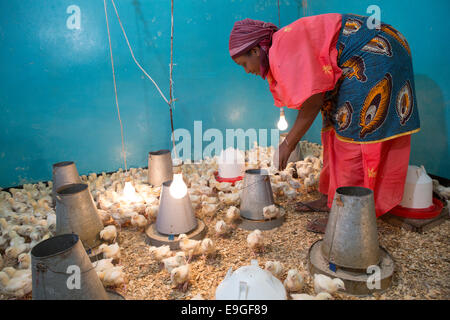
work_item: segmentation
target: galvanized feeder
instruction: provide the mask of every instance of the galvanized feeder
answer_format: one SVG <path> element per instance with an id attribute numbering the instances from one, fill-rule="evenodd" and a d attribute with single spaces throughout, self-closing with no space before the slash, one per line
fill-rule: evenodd
<path id="1" fill-rule="evenodd" d="M 179 243 L 176 239 L 179 234 L 186 234 L 188 238 L 197 239 L 203 239 L 207 230 L 204 222 L 196 217 L 188 192 L 182 199 L 177 199 L 171 196 L 169 189 L 171 185 L 172 181 L 165 181 L 162 185 L 159 208 L 156 222 L 148 226 L 146 230 L 147 240 L 146 238 L 147 243 L 154 246 L 169 245 L 173 251 L 174 250 L 179 249 Z"/>
<path id="2" fill-rule="evenodd" d="M 64 161 L 53 164 L 52 169 L 52 178 L 53 184 L 52 191 L 53 205 L 56 201 L 55 195 L 56 197 L 56 190 L 61 187 L 65 185 L 77 183 L 82 183 L 82 181 L 77 170 L 75 163 L 72 161 Z"/>
<path id="3" fill-rule="evenodd" d="M 263 208 L 274 204 L 274 199 L 269 176 L 267 171 L 263 169 L 250 169 L 245 171 L 243 186 L 241 197 L 240 214 L 242 218 L 239 227 L 243 229 L 250 230 L 258 229 L 263 230 L 269 230 L 281 225 L 284 220 L 284 215 L 280 217 L 269 220 L 265 220 L 263 213 Z"/>
<path id="4" fill-rule="evenodd" d="M 300 144 L 298 143 L 297 143 L 295 148 L 290 155 L 287 163 L 301 161 L 299 160 L 303 160 L 303 156 L 300 148 Z M 281 144 L 284 140 L 287 137 L 288 133 L 284 133 L 280 135 L 279 143 Z"/>
<path id="5" fill-rule="evenodd" d="M 173 174 L 172 160 L 170 151 L 165 149 L 166 150 L 160 150 L 153 152 L 149 152 L 148 159 L 148 183 L 154 186 L 159 186 L 164 182 L 172 180 Z"/>
<path id="6" fill-rule="evenodd" d="M 98 215 L 96 207 L 91 195 L 87 184 L 71 184 L 59 188 L 56 192 L 56 214 L 57 218 L 56 229 L 56 235 L 71 233 L 79 235 L 81 241 L 86 249 L 91 249 L 96 247 L 101 244 L 99 234 L 104 226 Z"/>
<path id="7" fill-rule="evenodd" d="M 76 234 L 65 234 L 56 236 L 39 243 L 31 250 L 32 274 L 32 300 L 115 300 L 124 299 L 121 295 L 112 291 L 106 291 L 82 245 L 79 238 Z"/>
<path id="8" fill-rule="evenodd" d="M 393 261 L 387 252 L 379 246 L 376 219 L 373 191 L 362 187 L 342 187 L 337 189 L 330 212 L 324 238 L 318 241 L 310 248 L 309 258 L 311 274 L 319 273 L 343 279 L 346 289 L 344 293 L 358 295 L 366 295 L 378 291 L 383 291 L 388 288 L 391 282 L 394 266 Z M 379 274 L 379 280 L 378 285 L 368 283 Z M 380 273 L 371 277 L 374 271 Z"/>

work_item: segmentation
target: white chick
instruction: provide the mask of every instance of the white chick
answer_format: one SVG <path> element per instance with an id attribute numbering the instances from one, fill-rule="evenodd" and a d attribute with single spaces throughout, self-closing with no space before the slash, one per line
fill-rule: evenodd
<path id="1" fill-rule="evenodd" d="M 131 218 L 131 224 L 139 229 L 142 228 L 142 229 L 145 228 L 148 222 L 148 220 L 143 216 L 135 213 Z"/>
<path id="2" fill-rule="evenodd" d="M 289 199 L 294 199 L 297 195 L 297 191 L 294 189 L 290 188 L 290 186 L 286 184 L 284 185 L 283 186 L 283 192 L 285 196 Z"/>
<path id="3" fill-rule="evenodd" d="M 93 262 L 92 263 L 93 267 L 94 267 L 96 272 L 98 273 L 107 269 L 110 268 L 114 267 L 113 263 L 112 262 L 113 259 L 111 258 L 107 259 L 103 259 Z"/>
<path id="4" fill-rule="evenodd" d="M 332 297 L 329 293 L 325 292 L 321 292 L 315 296 L 313 296 L 306 294 L 291 294 L 292 301 L 293 300 L 331 300 L 332 298 Z"/>
<path id="5" fill-rule="evenodd" d="M 247 237 L 247 243 L 249 247 L 252 251 L 254 253 L 258 250 L 264 250 L 264 241 L 262 233 L 259 229 L 255 229 L 254 231 L 250 233 Z"/>
<path id="6" fill-rule="evenodd" d="M 211 204 L 203 201 L 202 204 L 202 213 L 207 216 L 211 216 L 212 214 L 216 212 L 217 208 L 217 204 Z"/>
<path id="7" fill-rule="evenodd" d="M 309 190 L 316 185 L 317 180 L 316 182 L 315 176 L 312 172 L 308 177 L 304 179 L 304 185 L 307 190 Z"/>
<path id="8" fill-rule="evenodd" d="M 217 204 L 218 202 L 218 198 L 216 197 L 210 197 L 206 195 L 202 195 L 201 199 L 203 203 L 213 204 Z"/>
<path id="9" fill-rule="evenodd" d="M 0 272 L 0 282 L 3 288 L 3 291 L 7 294 L 18 298 L 22 297 L 31 292 L 32 287 L 32 283 L 31 268 L 26 270 L 20 270 L 13 273 Z"/>
<path id="10" fill-rule="evenodd" d="M 216 252 L 216 248 L 213 241 L 209 238 L 205 238 L 201 241 L 200 250 L 204 257 L 208 256 L 209 255 L 214 255 Z"/>
<path id="11" fill-rule="evenodd" d="M 125 277 L 123 271 L 123 266 L 113 266 L 115 267 L 105 269 L 102 273 L 101 279 L 104 286 L 118 286 L 125 283 Z"/>
<path id="12" fill-rule="evenodd" d="M 187 254 L 189 258 L 188 259 L 187 263 L 189 263 L 193 256 L 201 253 L 200 251 L 201 241 L 197 240 L 188 239 L 186 234 L 180 234 L 178 238 L 180 247 L 181 250 Z"/>
<path id="13" fill-rule="evenodd" d="M 145 213 L 148 219 L 153 220 L 155 220 L 157 217 L 159 206 L 157 205 L 150 205 L 145 208 Z"/>
<path id="14" fill-rule="evenodd" d="M 110 225 L 106 227 L 101 231 L 100 232 L 100 238 L 106 241 L 111 242 L 115 242 L 115 241 L 117 237 L 117 230 L 115 226 L 114 225 Z"/>
<path id="15" fill-rule="evenodd" d="M 265 264 L 265 269 L 270 272 L 271 274 L 277 278 L 279 278 L 282 276 L 283 272 L 283 267 L 280 261 L 267 261 Z"/>
<path id="16" fill-rule="evenodd" d="M 20 269 L 29 269 L 30 267 L 31 261 L 31 257 L 29 253 L 22 253 L 18 256 L 19 268 Z"/>
<path id="17" fill-rule="evenodd" d="M 99 246 L 99 251 L 103 253 L 103 257 L 106 259 L 111 258 L 114 260 L 112 261 L 119 261 L 121 256 L 119 244 L 115 243 L 111 245 L 109 245 L 103 244 Z"/>
<path id="18" fill-rule="evenodd" d="M 185 253 L 182 251 L 175 253 L 175 256 L 162 259 L 162 264 L 164 265 L 164 269 L 166 269 L 170 274 L 173 269 L 186 264 L 186 262 Z"/>
<path id="19" fill-rule="evenodd" d="M 240 218 L 240 211 L 237 207 L 233 206 L 230 206 L 227 211 L 226 214 L 225 219 L 228 223 L 232 223 Z"/>
<path id="20" fill-rule="evenodd" d="M 12 259 L 17 259 L 20 254 L 26 252 L 28 252 L 30 248 L 30 244 L 26 243 L 18 243 L 20 244 L 16 244 L 9 247 L 5 250 L 5 256 Z"/>
<path id="21" fill-rule="evenodd" d="M 172 253 L 169 245 L 164 245 L 159 247 L 151 246 L 149 249 L 150 254 L 154 257 L 153 258 L 159 262 L 160 262 L 164 259 L 169 257 L 172 256 Z"/>
<path id="22" fill-rule="evenodd" d="M 314 289 L 316 293 L 317 294 L 321 292 L 327 292 L 331 294 L 335 292 L 340 289 L 345 291 L 345 286 L 343 281 L 342 280 L 338 278 L 332 279 L 329 277 L 325 275 L 319 274 L 315 274 L 314 277 Z"/>
<path id="23" fill-rule="evenodd" d="M 279 216 L 280 212 L 279 208 L 273 204 L 272 205 L 264 207 L 263 210 L 263 215 L 266 220 L 269 220 L 275 218 Z"/>
<path id="24" fill-rule="evenodd" d="M 190 268 L 189 264 L 186 264 L 179 267 L 175 268 L 171 271 L 171 280 L 172 284 L 176 287 L 183 287 L 183 291 L 186 291 L 187 289 L 190 277 Z"/>
<path id="25" fill-rule="evenodd" d="M 218 236 L 222 236 L 226 235 L 229 231 L 229 227 L 228 226 L 225 222 L 224 220 L 219 220 L 218 222 L 217 220 L 215 227 L 215 231 Z"/>
<path id="26" fill-rule="evenodd" d="M 226 205 L 238 205 L 240 202 L 240 194 L 239 192 L 229 193 L 225 193 L 221 191 L 218 194 L 218 196 L 221 202 L 222 202 Z"/>
<path id="27" fill-rule="evenodd" d="M 98 216 L 99 216 L 104 226 L 112 222 L 111 214 L 110 213 L 106 211 L 101 209 L 97 209 Z"/>
<path id="28" fill-rule="evenodd" d="M 297 292 L 301 290 L 303 288 L 304 284 L 304 280 L 300 272 L 296 269 L 290 269 L 288 272 L 287 276 L 283 284 L 288 292 Z"/>

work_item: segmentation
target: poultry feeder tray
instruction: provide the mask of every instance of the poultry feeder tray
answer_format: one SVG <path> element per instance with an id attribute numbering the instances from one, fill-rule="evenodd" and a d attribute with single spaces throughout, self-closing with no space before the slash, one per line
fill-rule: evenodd
<path id="1" fill-rule="evenodd" d="M 148 184 L 155 186 L 159 186 L 163 183 L 167 181 L 171 181 L 173 178 L 173 167 L 171 155 L 170 151 L 166 149 L 156 151 L 152 152 L 149 152 L 148 159 Z"/>
<path id="2" fill-rule="evenodd" d="M 198 240 L 203 239 L 207 231 L 206 224 L 200 219 L 196 218 L 188 193 L 180 199 L 173 198 L 169 191 L 172 181 L 167 181 L 162 184 L 159 207 L 156 222 L 149 225 L 146 230 L 146 243 L 153 246 L 169 245 L 172 250 L 179 250 L 179 240 L 175 240 L 179 234 L 186 234 L 188 238 Z"/>
<path id="3" fill-rule="evenodd" d="M 82 181 L 77 170 L 75 163 L 72 161 L 64 161 L 53 164 L 52 169 L 52 179 L 53 183 L 52 190 L 52 197 L 53 205 L 57 204 L 56 203 L 56 190 L 65 185 L 77 183 L 82 183 Z"/>
<path id="4" fill-rule="evenodd" d="M 403 218 L 414 219 L 432 219 L 439 216 L 443 208 L 443 203 L 436 198 L 433 198 L 433 190 L 432 179 L 427 174 L 423 166 L 420 167 L 409 165 L 404 188 L 404 192 L 401 203 L 390 211 L 390 214 Z"/>
<path id="5" fill-rule="evenodd" d="M 300 144 L 298 143 L 297 143 L 295 148 L 290 155 L 288 159 L 287 163 L 296 162 L 304 159 L 300 148 Z M 279 143 L 281 144 L 285 139 L 287 137 L 288 133 L 284 133 L 280 135 Z"/>
<path id="6" fill-rule="evenodd" d="M 56 228 L 55 235 L 73 233 L 77 234 L 84 246 L 87 250 L 95 248 L 101 244 L 101 240 L 99 235 L 104 226 L 98 215 L 97 209 L 91 195 L 87 184 L 80 183 L 66 185 L 56 190 Z"/>
<path id="7" fill-rule="evenodd" d="M 319 273 L 334 278 L 339 278 L 344 282 L 346 290 L 342 293 L 360 296 L 384 291 L 391 285 L 394 268 L 394 263 L 388 252 L 379 245 L 373 191 L 369 189 L 360 187 L 341 187 L 336 190 L 329 216 L 324 238 L 314 243 L 309 250 L 309 270 L 311 274 Z M 379 280 L 375 284 L 374 280 Z"/>
<path id="8" fill-rule="evenodd" d="M 243 175 L 245 167 L 245 156 L 243 152 L 239 150 L 230 147 L 222 151 L 218 159 L 218 171 L 215 175 L 216 180 L 219 182 L 229 182 L 234 183 L 243 179 Z"/>
<path id="9" fill-rule="evenodd" d="M 241 219 L 238 226 L 243 229 L 248 230 L 253 230 L 257 229 L 262 230 L 269 230 L 281 226 L 285 218 L 284 214 L 278 217 L 268 220 L 264 218 L 263 212 L 263 208 L 274 204 L 274 200 L 269 175 L 267 171 L 263 169 L 250 169 L 245 171 L 242 193 L 241 198 L 240 213 Z"/>
<path id="10" fill-rule="evenodd" d="M 257 260 L 252 260 L 250 266 L 243 266 L 232 273 L 232 268 L 229 269 L 225 278 L 216 289 L 215 296 L 216 300 L 287 300 L 286 291 L 280 280 L 273 276 L 270 272 L 259 267 Z"/>
<path id="11" fill-rule="evenodd" d="M 79 237 L 75 234 L 63 234 L 48 239 L 38 244 L 31 250 L 32 288 L 32 300 L 125 300 L 120 294 L 105 289 L 84 249 Z M 78 281 L 75 276 L 79 277 Z"/>

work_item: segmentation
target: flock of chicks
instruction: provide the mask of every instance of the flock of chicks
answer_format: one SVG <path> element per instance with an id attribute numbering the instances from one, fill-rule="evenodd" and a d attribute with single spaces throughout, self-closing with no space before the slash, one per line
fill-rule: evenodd
<path id="1" fill-rule="evenodd" d="M 152 187 L 147 182 L 147 169 L 133 168 L 126 172 L 121 169 L 111 174 L 98 174 L 81 175 L 82 182 L 88 184 L 90 192 L 97 207 L 99 216 L 105 227 L 99 235 L 104 242 L 98 249 L 103 255 L 103 259 L 93 262 L 93 266 L 104 286 L 111 287 L 126 285 L 127 279 L 120 262 L 120 247 L 116 240 L 121 229 L 130 226 L 142 231 L 157 218 L 161 187 Z M 14 188 L 0 192 L 0 294 L 16 297 L 23 297 L 31 292 L 31 262 L 30 251 L 36 244 L 53 236 L 56 228 L 56 216 L 52 198 L 52 181 L 47 183 L 25 184 L 22 189 Z M 240 217 L 239 206 L 244 181 L 239 181 L 234 184 L 216 181 L 215 173 L 218 169 L 217 158 L 205 158 L 200 164 L 185 162 L 182 167 L 184 180 L 187 185 L 190 198 L 197 217 L 210 223 L 216 215 L 221 214 L 214 228 L 216 235 L 220 237 L 226 236 L 235 228 Z M 246 169 L 257 168 L 267 169 L 271 174 L 270 179 L 275 198 L 294 199 L 299 192 L 307 192 L 315 188 L 318 182 L 322 162 L 320 145 L 302 141 L 300 146 L 305 160 L 289 164 L 285 170 L 281 171 L 274 170 L 271 166 L 274 147 L 256 147 L 246 152 Z M 217 250 L 212 239 L 192 240 L 181 234 L 178 238 L 181 250 L 175 253 L 167 246 L 149 247 L 149 253 L 170 276 L 173 286 L 186 290 L 190 279 L 190 269 L 189 262 L 196 256 L 201 255 L 205 258 L 216 254 Z M 292 299 L 328 299 L 334 291 L 345 288 L 339 279 L 330 279 L 324 276 L 315 276 L 314 285 L 317 296 L 313 297 L 298 293 L 303 285 L 303 276 L 295 269 L 290 269 L 287 274 L 284 284 Z M 264 251 L 264 240 L 261 230 L 255 230 L 248 234 L 247 241 L 249 247 L 253 252 Z M 265 207 L 263 211 L 265 219 L 272 219 L 284 213 L 276 205 Z M 272 261 L 267 263 L 265 268 L 278 278 L 282 273 L 281 262 Z M 126 179 L 132 180 L 134 191 L 127 190 Z"/>

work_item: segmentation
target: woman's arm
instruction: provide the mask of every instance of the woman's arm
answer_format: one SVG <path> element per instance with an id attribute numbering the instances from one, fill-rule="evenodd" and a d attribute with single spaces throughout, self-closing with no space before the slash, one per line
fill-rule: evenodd
<path id="1" fill-rule="evenodd" d="M 297 144 L 308 130 L 314 121 L 322 106 L 323 102 L 324 93 L 320 93 L 310 97 L 310 98 L 303 103 L 303 105 L 299 111 L 295 122 L 292 128 L 283 142 L 279 146 L 278 154 L 279 158 L 279 170 L 284 170 L 287 164 L 287 161 L 291 153 L 295 148 Z"/>

